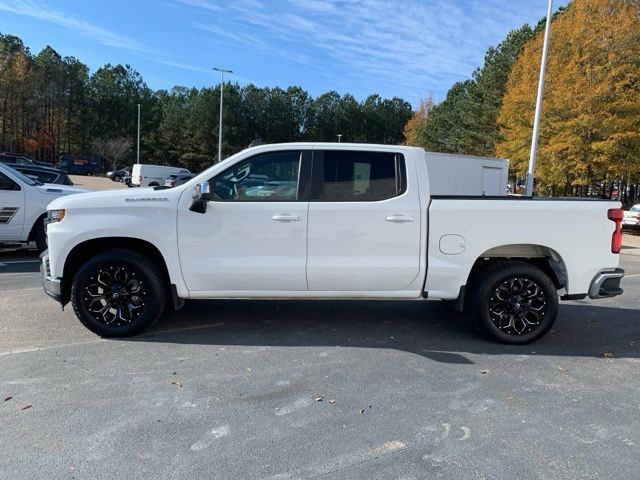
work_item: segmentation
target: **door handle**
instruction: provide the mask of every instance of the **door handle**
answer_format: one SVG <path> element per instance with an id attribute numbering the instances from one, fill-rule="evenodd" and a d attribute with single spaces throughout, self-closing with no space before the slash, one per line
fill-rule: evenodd
<path id="1" fill-rule="evenodd" d="M 386 217 L 385 220 L 389 222 L 400 223 L 413 222 L 414 218 L 410 216 L 399 214 L 395 214 L 397 215 L 391 215 Z"/>
<path id="2" fill-rule="evenodd" d="M 276 221 L 287 222 L 295 221 L 299 221 L 303 218 L 301 216 L 297 216 L 292 214 L 284 213 L 282 214 L 277 214 L 272 216 L 272 220 Z"/>

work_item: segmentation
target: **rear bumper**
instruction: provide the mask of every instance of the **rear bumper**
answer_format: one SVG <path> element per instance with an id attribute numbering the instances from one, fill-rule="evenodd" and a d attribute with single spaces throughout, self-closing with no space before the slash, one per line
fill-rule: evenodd
<path id="1" fill-rule="evenodd" d="M 62 279 L 50 276 L 49 259 L 48 250 L 45 250 L 40 256 L 40 274 L 42 283 L 45 293 L 64 306 L 62 295 Z"/>
<path id="2" fill-rule="evenodd" d="M 620 288 L 620 282 L 624 275 L 624 270 L 620 268 L 602 270 L 595 276 L 591 283 L 588 294 L 591 299 L 614 297 L 623 293 L 623 289 Z"/>

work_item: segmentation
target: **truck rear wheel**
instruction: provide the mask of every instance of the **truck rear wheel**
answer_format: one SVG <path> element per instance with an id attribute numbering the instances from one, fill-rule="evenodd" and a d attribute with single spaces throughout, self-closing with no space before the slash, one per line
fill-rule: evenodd
<path id="1" fill-rule="evenodd" d="M 114 249 L 98 254 L 83 265 L 74 277 L 71 290 L 71 299 L 74 311 L 81 322 L 93 332 L 104 337 L 123 337 L 135 335 L 143 331 L 158 319 L 164 310 L 166 293 L 162 275 L 156 266 L 146 257 L 136 252 L 122 249 Z"/>
<path id="2" fill-rule="evenodd" d="M 474 282 L 469 300 L 468 306 L 478 327 L 492 339 L 508 344 L 523 344 L 531 342 L 545 335 L 553 325 L 558 313 L 558 297 L 556 289 L 550 278 L 541 270 L 525 262 L 510 261 L 497 263 L 487 268 Z"/>

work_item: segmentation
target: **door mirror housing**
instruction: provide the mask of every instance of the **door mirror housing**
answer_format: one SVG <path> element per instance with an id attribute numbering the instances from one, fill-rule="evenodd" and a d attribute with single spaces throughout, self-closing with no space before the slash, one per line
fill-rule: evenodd
<path id="1" fill-rule="evenodd" d="M 195 186 L 192 193 L 192 203 L 189 210 L 193 212 L 205 214 L 206 213 L 207 207 L 208 202 L 212 199 L 211 191 L 211 187 L 209 182 L 203 182 Z"/>

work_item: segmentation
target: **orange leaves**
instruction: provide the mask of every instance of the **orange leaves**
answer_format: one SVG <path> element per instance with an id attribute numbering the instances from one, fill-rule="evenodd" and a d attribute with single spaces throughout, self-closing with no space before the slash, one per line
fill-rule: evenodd
<path id="1" fill-rule="evenodd" d="M 640 138 L 637 132 L 640 119 L 640 5 L 622 0 L 574 0 L 552 23 L 551 36 L 539 144 L 539 159 L 536 174 L 537 178 L 547 184 L 563 184 L 568 179 L 575 184 L 583 184 L 607 176 L 640 175 Z M 512 165 L 518 173 L 524 172 L 528 161 L 537 82 L 541 56 L 542 34 L 529 41 L 514 66 L 507 82 L 507 88 L 499 118 L 503 140 L 497 147 L 497 154 L 512 159 Z"/>

